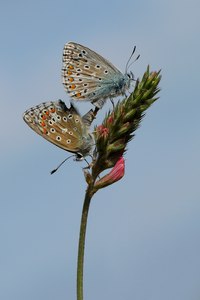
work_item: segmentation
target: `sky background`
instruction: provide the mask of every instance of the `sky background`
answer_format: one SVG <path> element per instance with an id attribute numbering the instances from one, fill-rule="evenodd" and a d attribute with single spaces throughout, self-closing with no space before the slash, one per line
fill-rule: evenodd
<path id="1" fill-rule="evenodd" d="M 141 77 L 149 63 L 152 71 L 162 69 L 162 76 L 160 98 L 148 111 L 134 139 L 130 142 L 126 156 L 126 173 L 124 178 L 116 184 L 98 192 L 91 203 L 87 232 L 85 266 L 85 300 L 189 300 L 200 300 L 200 193 L 199 189 L 200 171 L 199 113 L 200 109 L 199 83 L 200 23 L 200 2 L 196 0 L 103 1 L 44 1 L 9 1 L 1 0 L 0 21 L 0 101 L 1 105 L 0 130 L 1 147 L 0 174 L 0 242 L 0 300 L 76 300 L 76 268 L 79 227 L 84 194 L 86 186 L 81 168 L 86 164 L 69 161 L 52 177 L 49 172 L 69 154 L 47 142 L 31 130 L 21 118 L 25 110 L 44 101 L 63 99 L 68 105 L 69 101 L 61 82 L 61 65 L 63 45 L 69 41 L 75 41 L 93 49 L 108 59 L 123 71 L 134 45 L 141 57 L 131 68 L 136 77 Z M 110 104 L 106 103 L 94 124 L 100 124 Z M 89 103 L 83 103 L 78 106 L 82 114 L 92 107 Z"/>

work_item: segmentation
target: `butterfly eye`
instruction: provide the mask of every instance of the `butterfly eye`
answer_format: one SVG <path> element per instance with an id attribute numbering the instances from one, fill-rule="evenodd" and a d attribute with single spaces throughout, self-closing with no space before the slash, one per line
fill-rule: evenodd
<path id="1" fill-rule="evenodd" d="M 71 131 L 67 132 L 71 135 L 73 135 L 73 132 Z"/>
<path id="2" fill-rule="evenodd" d="M 88 53 L 84 50 L 82 50 L 82 53 L 85 55 Z"/>
<path id="3" fill-rule="evenodd" d="M 64 123 L 65 122 L 67 122 L 67 117 L 65 115 L 63 118 Z"/>
<path id="4" fill-rule="evenodd" d="M 109 72 L 106 70 L 103 72 L 106 74 Z"/>
<path id="5" fill-rule="evenodd" d="M 69 144 L 71 143 L 71 139 L 69 139 L 66 141 L 68 145 Z"/>
<path id="6" fill-rule="evenodd" d="M 57 119 L 59 122 L 61 119 L 61 118 L 58 114 Z"/>
<path id="7" fill-rule="evenodd" d="M 80 153 L 76 153 L 76 159 L 79 161 L 83 160 L 83 155 Z"/>
<path id="8" fill-rule="evenodd" d="M 76 120 L 75 118 L 75 122 L 78 123 L 79 121 L 78 117 Z"/>
<path id="9" fill-rule="evenodd" d="M 102 68 L 99 66 L 101 65 L 99 65 L 94 66 L 98 69 Z"/>
<path id="10" fill-rule="evenodd" d="M 72 113 L 71 115 L 70 113 L 68 116 L 68 119 L 72 119 L 73 117 Z"/>
<path id="11" fill-rule="evenodd" d="M 87 69 L 91 68 L 87 65 L 84 65 L 85 70 L 86 69 Z"/>

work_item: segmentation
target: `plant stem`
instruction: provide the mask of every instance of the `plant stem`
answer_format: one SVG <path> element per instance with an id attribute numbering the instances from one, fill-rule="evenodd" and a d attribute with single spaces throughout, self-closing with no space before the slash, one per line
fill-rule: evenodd
<path id="1" fill-rule="evenodd" d="M 82 211 L 82 215 L 80 229 L 79 240 L 78 253 L 77 272 L 77 300 L 83 300 L 83 277 L 84 259 L 85 239 L 86 233 L 87 221 L 90 203 L 92 197 L 94 193 L 92 189 L 93 187 L 93 185 L 88 185 L 88 187 L 86 191 L 84 202 Z"/>

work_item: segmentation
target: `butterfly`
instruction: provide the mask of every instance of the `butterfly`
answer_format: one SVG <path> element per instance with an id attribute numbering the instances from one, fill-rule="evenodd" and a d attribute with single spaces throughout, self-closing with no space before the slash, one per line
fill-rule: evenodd
<path id="1" fill-rule="evenodd" d="M 69 109 L 62 100 L 59 100 L 55 102 L 47 102 L 40 104 L 25 111 L 23 118 L 30 128 L 47 140 L 52 143 L 61 148 L 67 151 L 71 152 L 75 154 L 75 161 L 83 160 L 85 156 L 90 155 L 94 144 L 93 137 L 91 133 L 89 133 L 89 127 L 91 123 L 94 118 L 92 109 L 86 114 L 82 118 L 75 107 L 71 104 Z"/>
<path id="2" fill-rule="evenodd" d="M 132 56 L 135 51 L 135 47 L 127 63 L 125 73 L 123 74 L 112 64 L 107 60 L 92 50 L 82 45 L 73 42 L 69 42 L 64 45 L 63 56 L 62 81 L 65 89 L 73 100 L 89 101 L 94 104 L 97 108 L 101 108 L 105 102 L 107 98 L 113 99 L 111 98 L 121 95 L 125 95 L 125 91 L 129 88 L 132 80 L 135 80 L 132 72 L 128 73 L 127 71 L 129 62 Z"/>

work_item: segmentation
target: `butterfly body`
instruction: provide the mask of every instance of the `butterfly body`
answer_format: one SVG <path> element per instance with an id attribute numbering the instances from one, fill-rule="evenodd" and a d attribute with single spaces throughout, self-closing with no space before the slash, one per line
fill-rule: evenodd
<path id="1" fill-rule="evenodd" d="M 63 60 L 62 77 L 65 90 L 69 93 L 73 100 L 88 101 L 92 102 L 95 106 L 101 108 L 108 97 L 109 98 L 113 98 L 117 96 L 125 94 L 125 92 L 130 86 L 131 81 L 133 78 L 132 73 L 128 73 L 122 74 L 116 67 L 103 57 L 92 50 L 86 47 L 79 44 L 73 42 L 69 42 L 64 46 L 63 55 Z"/>
<path id="2" fill-rule="evenodd" d="M 59 147 L 76 155 L 76 160 L 82 160 L 85 156 L 89 155 L 92 149 L 94 143 L 92 135 L 89 132 L 89 126 L 92 120 L 92 110 L 88 112 L 85 116 L 81 117 L 78 112 L 72 104 L 70 108 L 68 108 L 63 101 L 59 100 L 55 102 L 46 102 L 29 109 L 24 113 L 23 117 L 25 122 L 37 133 L 47 140 Z"/>

